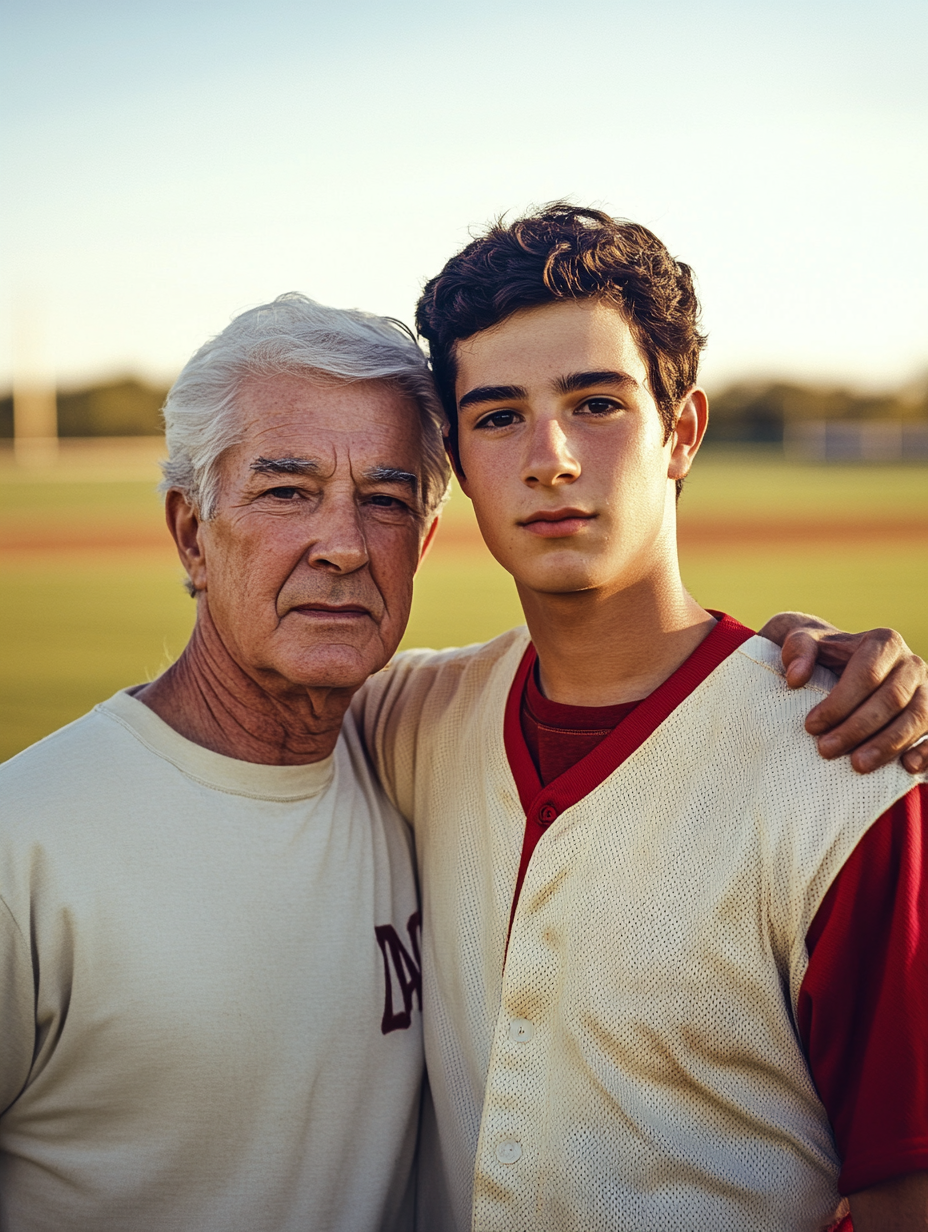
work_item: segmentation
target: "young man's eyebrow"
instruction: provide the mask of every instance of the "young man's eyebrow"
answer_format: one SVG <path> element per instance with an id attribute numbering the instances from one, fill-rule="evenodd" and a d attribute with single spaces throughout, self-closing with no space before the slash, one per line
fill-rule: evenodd
<path id="1" fill-rule="evenodd" d="M 321 472 L 321 465 L 318 461 L 306 458 L 289 456 L 273 459 L 261 456 L 256 459 L 250 466 L 250 470 L 255 474 L 260 474 L 272 476 L 284 475 L 295 476 L 315 476 Z"/>
<path id="2" fill-rule="evenodd" d="M 490 386 L 476 387 L 462 396 L 459 403 L 459 409 L 463 409 L 469 405 L 489 402 L 526 399 L 527 393 L 524 387 L 512 385 L 501 385 L 499 386 Z"/>
<path id="3" fill-rule="evenodd" d="M 370 468 L 364 472 L 364 478 L 376 483 L 395 483 L 405 485 L 415 492 L 418 488 L 419 482 L 417 475 L 399 468 L 382 465 Z"/>
<path id="4" fill-rule="evenodd" d="M 597 370 L 599 371 L 578 372 L 557 378 L 553 385 L 557 392 L 564 394 L 580 392 L 593 386 L 606 384 L 619 385 L 631 383 L 637 385 L 637 381 L 627 373 L 611 370 Z"/>

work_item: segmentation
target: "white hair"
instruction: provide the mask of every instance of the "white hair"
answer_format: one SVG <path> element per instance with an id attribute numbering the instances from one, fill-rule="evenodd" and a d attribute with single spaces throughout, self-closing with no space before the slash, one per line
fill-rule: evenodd
<path id="1" fill-rule="evenodd" d="M 219 489 L 219 461 L 224 452 L 241 440 L 241 426 L 236 411 L 236 396 L 245 378 L 316 372 L 343 381 L 385 380 L 415 401 L 421 426 L 421 468 L 419 497 L 425 517 L 438 510 L 447 494 L 451 475 L 442 437 L 444 417 L 426 358 L 409 329 L 399 321 L 356 310 L 343 310 L 324 306 L 298 293 L 287 293 L 268 304 L 244 311 L 188 361 L 169 392 L 163 409 L 168 457 L 162 464 L 163 480 L 159 490 L 179 489 L 204 521 L 215 515 Z"/>

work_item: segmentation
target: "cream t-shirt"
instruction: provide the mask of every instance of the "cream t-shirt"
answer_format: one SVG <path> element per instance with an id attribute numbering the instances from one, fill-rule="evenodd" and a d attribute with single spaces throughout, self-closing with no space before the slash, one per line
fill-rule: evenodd
<path id="1" fill-rule="evenodd" d="M 412 1228 L 412 1176 L 422 1065 L 417 896 L 409 832 L 376 783 L 349 715 L 333 755 L 316 765 L 280 767 L 244 763 L 215 754 L 183 738 L 125 691 L 0 767 L 0 1229 L 10 1232 L 395 1232 Z"/>

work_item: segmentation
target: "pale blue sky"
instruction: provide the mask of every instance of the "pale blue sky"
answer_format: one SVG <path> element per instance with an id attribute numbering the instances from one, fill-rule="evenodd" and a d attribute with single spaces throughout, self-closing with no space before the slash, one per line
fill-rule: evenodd
<path id="1" fill-rule="evenodd" d="M 157 6 L 124 0 L 6 0 L 3 299 L 0 305 L 0 381 L 9 377 L 12 301 L 40 301 L 46 323 L 46 351 L 64 382 L 129 370 L 165 377 L 238 310 L 293 288 L 335 305 L 364 307 L 410 320 L 420 284 L 490 216 L 563 195 L 645 222 L 696 269 L 711 341 L 704 372 L 713 383 L 751 372 L 892 386 L 928 369 L 928 94 L 924 83 L 928 6 L 908 0 L 806 0 L 802 3 L 659 0 L 653 3 L 413 3 L 161 0 Z"/>

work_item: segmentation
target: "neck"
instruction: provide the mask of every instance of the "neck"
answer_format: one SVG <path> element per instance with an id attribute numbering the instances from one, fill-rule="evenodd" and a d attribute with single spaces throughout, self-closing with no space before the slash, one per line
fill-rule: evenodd
<path id="1" fill-rule="evenodd" d="M 212 621 L 205 596 L 198 600 L 197 620 L 191 639 L 180 658 L 161 676 L 134 695 L 176 731 L 194 743 L 230 758 L 267 765 L 297 765 L 318 762 L 332 753 L 354 689 L 296 687 L 283 682 L 277 688 L 259 682 L 233 659 Z"/>
<path id="2" fill-rule="evenodd" d="M 715 619 L 685 591 L 674 561 L 674 567 L 658 576 L 643 578 L 624 588 L 599 588 L 562 594 L 534 592 L 518 587 L 529 630 L 538 655 L 541 689 L 552 701 L 581 706 L 605 706 L 638 700 L 655 691 L 689 656 L 715 625 Z"/>

